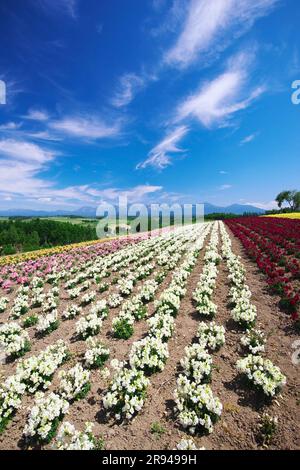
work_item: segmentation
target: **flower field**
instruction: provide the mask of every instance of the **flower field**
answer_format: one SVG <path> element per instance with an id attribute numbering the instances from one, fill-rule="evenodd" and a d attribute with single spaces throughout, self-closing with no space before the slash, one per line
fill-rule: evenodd
<path id="1" fill-rule="evenodd" d="M 155 233 L 75 247 L 67 251 L 59 250 L 19 262 L 10 260 L 0 268 L 0 338 L 1 352 L 0 419 L 0 449 L 98 449 L 253 449 L 266 447 L 282 449 L 299 449 L 299 415 L 298 366 L 291 359 L 297 332 L 286 328 L 289 320 L 279 308 L 276 299 L 265 288 L 269 285 L 277 293 L 296 319 L 299 305 L 299 221 L 249 218 L 242 220 L 199 224 Z M 267 276 L 268 284 L 253 262 L 248 254 Z"/>
<path id="2" fill-rule="evenodd" d="M 242 243 L 248 255 L 254 260 L 261 271 L 265 273 L 267 277 L 267 281 L 271 291 L 280 296 L 280 303 L 283 308 L 290 312 L 294 320 L 299 320 L 300 296 L 300 221 L 296 220 L 275 218 L 269 219 L 254 217 L 249 218 L 230 220 L 226 223 Z"/>
<path id="3" fill-rule="evenodd" d="M 287 213 L 271 215 L 263 216 L 264 217 L 268 217 L 288 219 L 300 219 L 300 212 L 294 212 L 292 213 Z"/>

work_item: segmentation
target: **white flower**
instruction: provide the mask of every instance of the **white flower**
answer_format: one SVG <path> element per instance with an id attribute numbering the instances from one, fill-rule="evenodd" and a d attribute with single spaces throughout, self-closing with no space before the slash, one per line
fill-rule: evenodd
<path id="1" fill-rule="evenodd" d="M 241 339 L 241 344 L 248 349 L 250 353 L 255 354 L 262 352 L 265 350 L 265 346 L 266 340 L 264 334 L 261 330 L 257 330 L 253 329 L 247 332 Z"/>
<path id="2" fill-rule="evenodd" d="M 26 390 L 30 393 L 34 393 L 41 388 L 46 389 L 50 385 L 52 377 L 57 368 L 67 359 L 69 353 L 64 341 L 60 340 L 49 346 L 43 351 L 36 356 L 32 356 L 17 363 L 16 376 L 19 376 L 20 381 L 26 384 Z"/>
<path id="3" fill-rule="evenodd" d="M 81 299 L 80 304 L 83 306 L 87 305 L 94 301 L 96 297 L 96 293 L 95 291 L 91 291 L 91 292 L 84 295 Z"/>
<path id="4" fill-rule="evenodd" d="M 154 337 L 147 337 L 137 342 L 133 343 L 131 351 L 129 357 L 129 361 L 132 368 L 142 369 L 144 371 L 152 373 L 158 371 L 162 371 L 169 356 L 168 348 L 167 343 L 163 343 L 161 340 Z"/>
<path id="5" fill-rule="evenodd" d="M 9 302 L 9 299 L 5 297 L 1 297 L 0 300 L 0 313 L 3 313 L 5 310 Z"/>
<path id="6" fill-rule="evenodd" d="M 45 333 L 49 332 L 53 329 L 56 329 L 58 325 L 58 315 L 57 310 L 55 310 L 43 316 L 39 317 L 38 323 L 36 328 L 39 333 Z"/>
<path id="7" fill-rule="evenodd" d="M 102 326 L 102 320 L 95 313 L 92 313 L 88 314 L 84 317 L 78 320 L 76 324 L 76 330 L 77 334 L 81 336 L 85 339 L 90 336 L 94 336 L 94 335 L 98 334 Z"/>
<path id="8" fill-rule="evenodd" d="M 7 323 L 0 326 L 0 343 L 4 348 L 6 354 L 10 355 L 14 355 L 18 356 L 30 349 L 30 345 L 29 336 L 27 332 L 23 330 L 19 324 L 15 323 Z"/>
<path id="9" fill-rule="evenodd" d="M 147 320 L 149 327 L 149 333 L 148 331 L 149 336 L 153 336 L 159 338 L 163 341 L 167 341 L 168 339 L 172 337 L 174 329 L 175 322 L 174 317 L 167 313 L 159 313 L 159 312 Z"/>
<path id="10" fill-rule="evenodd" d="M 81 307 L 76 305 L 77 304 L 71 304 L 62 314 L 63 318 L 68 319 L 72 319 L 81 314 L 82 313 L 82 309 Z"/>
<path id="11" fill-rule="evenodd" d="M 205 429 L 210 433 L 213 431 L 213 423 L 220 417 L 222 410 L 222 405 L 218 398 L 214 397 L 209 385 L 200 385 L 195 382 L 192 382 L 186 377 L 181 374 L 177 380 L 177 388 L 175 391 L 175 399 L 177 408 L 179 423 L 185 428 L 189 430 L 192 434 L 198 430 Z"/>
<path id="12" fill-rule="evenodd" d="M 134 415 L 134 414 L 142 409 L 144 402 L 147 388 L 150 382 L 144 375 L 142 371 L 132 370 L 123 368 L 118 370 L 114 378 L 113 379 L 109 389 L 103 399 L 104 408 L 110 410 L 114 415 L 116 419 L 126 418 L 127 419 L 131 419 Z"/>
<path id="13" fill-rule="evenodd" d="M 205 450 L 205 448 L 204 447 L 200 448 L 198 448 L 192 439 L 182 439 L 177 445 L 175 450 L 180 450 L 184 451 L 189 450 Z"/>
<path id="14" fill-rule="evenodd" d="M 46 442 L 50 439 L 52 432 L 56 430 L 54 428 L 57 419 L 61 419 L 67 413 L 69 406 L 68 402 L 57 394 L 51 392 L 47 397 L 44 393 L 38 392 L 36 395 L 36 400 L 34 406 L 30 410 L 29 416 L 23 432 L 26 437 L 34 438 Z"/>
<path id="15" fill-rule="evenodd" d="M 117 307 L 122 303 L 122 296 L 119 294 L 115 293 L 110 295 L 107 300 L 108 305 L 112 308 L 116 308 Z"/>
<path id="16" fill-rule="evenodd" d="M 255 356 L 250 354 L 246 358 L 238 360 L 236 366 L 238 371 L 246 375 L 248 379 L 252 382 L 255 387 L 262 389 L 265 394 L 272 397 L 286 384 L 286 377 L 281 373 L 280 369 L 273 364 L 270 360 L 262 358 L 261 356 L 255 355 Z"/>
<path id="17" fill-rule="evenodd" d="M 212 372 L 212 358 L 205 349 L 203 345 L 195 343 L 185 348 L 185 356 L 180 362 L 184 373 L 190 380 L 200 384 L 204 382 L 209 380 Z"/>
<path id="18" fill-rule="evenodd" d="M 61 426 L 58 432 L 56 439 L 56 443 L 55 447 L 59 450 L 94 450 L 96 446 L 96 441 L 92 433 L 93 425 L 91 422 L 85 423 L 85 431 L 79 431 L 75 429 L 74 425 L 68 422 L 64 422 Z"/>
<path id="19" fill-rule="evenodd" d="M 214 322 L 206 323 L 202 321 L 199 325 L 197 335 L 199 339 L 199 344 L 206 348 L 212 350 L 216 350 L 225 344 L 225 329 L 222 325 L 218 325 Z"/>
<path id="20" fill-rule="evenodd" d="M 106 300 L 99 300 L 91 309 L 91 313 L 96 315 L 103 320 L 108 317 L 108 309 Z"/>
<path id="21" fill-rule="evenodd" d="M 27 292 L 23 294 L 22 291 L 20 292 L 16 298 L 15 298 L 13 307 L 11 313 L 12 317 L 16 319 L 28 312 L 29 306 L 28 296 Z"/>
<path id="22" fill-rule="evenodd" d="M 86 390 L 89 390 L 90 384 L 89 385 L 90 372 L 84 369 L 80 363 L 77 363 L 75 366 L 67 371 L 60 371 L 59 378 L 61 379 L 59 387 L 59 393 L 61 396 L 69 401 L 77 399 L 81 394 L 86 392 Z"/>
<path id="23" fill-rule="evenodd" d="M 99 341 L 91 337 L 86 340 L 88 348 L 86 352 L 84 357 L 86 365 L 89 367 L 102 367 L 107 359 L 108 359 L 110 353 L 108 348 L 102 345 L 103 344 Z"/>

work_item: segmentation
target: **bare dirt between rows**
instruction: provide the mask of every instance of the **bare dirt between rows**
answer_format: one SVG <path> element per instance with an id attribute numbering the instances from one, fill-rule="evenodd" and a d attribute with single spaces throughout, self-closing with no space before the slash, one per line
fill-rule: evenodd
<path id="1" fill-rule="evenodd" d="M 212 379 L 212 390 L 220 399 L 224 408 L 220 421 L 215 425 L 214 432 L 208 436 L 193 436 L 196 446 L 211 449 L 262 449 L 259 433 L 259 417 L 266 411 L 273 416 L 279 416 L 278 431 L 270 447 L 272 449 L 300 449 L 300 432 L 299 419 L 300 415 L 299 366 L 293 364 L 291 358 L 293 351 L 292 344 L 299 337 L 291 327 L 290 318 L 279 310 L 277 298 L 268 294 L 264 277 L 247 257 L 239 241 L 231 235 L 234 253 L 240 255 L 247 271 L 247 282 L 251 289 L 254 303 L 258 309 L 258 326 L 265 331 L 268 336 L 266 355 L 274 364 L 279 366 L 287 378 L 287 384 L 280 396 L 269 405 L 257 394 L 245 386 L 238 376 L 234 365 L 241 355 L 239 343 L 242 332 L 230 321 L 230 311 L 227 307 L 228 284 L 226 266 L 224 262 L 220 263 L 214 299 L 219 308 L 215 321 L 226 326 L 226 343 L 220 351 L 214 354 L 214 369 Z M 180 360 L 184 355 L 184 347 L 194 342 L 198 324 L 202 320 L 195 311 L 192 301 L 192 295 L 202 271 L 204 248 L 201 253 L 195 268 L 189 278 L 186 295 L 182 301 L 176 324 L 175 336 L 169 342 L 170 356 L 163 372 L 150 376 L 151 383 L 144 408 L 131 423 L 119 425 L 106 418 L 102 403 L 103 394 L 108 385 L 108 381 L 101 378 L 100 371 L 92 371 L 91 376 L 92 388 L 86 399 L 71 405 L 69 414 L 64 418 L 71 422 L 79 429 L 83 429 L 85 421 L 91 421 L 95 424 L 94 435 L 103 437 L 107 449 L 125 450 L 136 449 L 154 450 L 173 449 L 180 440 L 189 436 L 177 423 L 174 411 L 175 404 L 173 397 Z M 146 321 L 136 323 L 134 336 L 127 341 L 112 339 L 110 333 L 112 319 L 119 310 L 111 311 L 99 336 L 111 351 L 111 358 L 126 359 L 132 343 L 142 337 L 147 331 Z M 33 397 L 25 397 L 22 408 L 16 415 L 0 439 L 0 449 L 23 449 L 22 434 L 29 406 L 33 404 Z M 74 363 L 81 358 L 84 351 L 84 343 L 80 341 L 72 342 L 76 320 L 61 323 L 59 329 L 44 339 L 36 342 L 31 353 L 35 353 L 59 338 L 70 340 Z M 150 433 L 152 422 L 159 422 L 166 431 L 159 436 Z M 7 365 L 5 375 L 12 374 L 15 365 Z M 167 287 L 171 273 L 161 286 L 160 291 Z M 51 389 L 57 386 L 57 376 L 55 376 Z M 149 308 L 149 314 L 153 313 L 153 303 Z M 71 367 L 70 361 L 64 367 Z M 50 444 L 46 449 L 52 449 Z"/>

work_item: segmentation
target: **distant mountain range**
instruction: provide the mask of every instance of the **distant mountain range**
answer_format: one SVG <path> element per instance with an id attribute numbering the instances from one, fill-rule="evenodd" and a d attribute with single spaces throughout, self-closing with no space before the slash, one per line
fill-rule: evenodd
<path id="1" fill-rule="evenodd" d="M 85 206 L 87 207 L 82 207 L 73 211 L 60 210 L 52 211 L 35 210 L 27 209 L 14 209 L 0 210 L 0 216 L 5 217 L 21 216 L 26 217 L 44 217 L 67 216 L 74 216 L 92 218 L 96 216 L 96 207 Z M 206 202 L 204 203 L 205 209 L 205 214 L 220 213 L 230 213 L 238 215 L 242 215 L 245 213 L 253 213 L 262 214 L 266 211 L 251 205 L 232 204 L 232 205 L 224 207 L 222 206 L 216 206 L 212 204 Z"/>

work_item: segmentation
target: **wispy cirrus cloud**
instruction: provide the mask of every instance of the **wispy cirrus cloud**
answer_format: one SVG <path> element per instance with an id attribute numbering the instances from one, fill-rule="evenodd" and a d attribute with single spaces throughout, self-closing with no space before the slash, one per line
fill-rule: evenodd
<path id="1" fill-rule="evenodd" d="M 251 142 L 256 139 L 256 138 L 258 135 L 257 131 L 256 133 L 251 134 L 247 136 L 241 140 L 240 145 L 242 146 Z"/>
<path id="2" fill-rule="evenodd" d="M 4 139 L 0 141 L 0 156 L 11 159 L 11 160 L 31 162 L 36 162 L 42 164 L 53 159 L 56 155 L 55 151 L 48 150 L 30 142 L 24 141 L 20 141 L 12 139 Z"/>
<path id="3" fill-rule="evenodd" d="M 273 201 L 263 202 L 247 202 L 246 205 L 251 205 L 257 207 L 261 209 L 267 210 L 278 209 L 278 205 L 276 201 L 272 200 Z"/>
<path id="4" fill-rule="evenodd" d="M 198 120 L 204 126 L 209 128 L 215 125 L 219 127 L 227 125 L 230 118 L 236 113 L 250 106 L 254 100 L 258 98 L 266 89 L 261 85 L 254 88 L 249 92 L 248 84 L 250 71 L 250 66 L 252 62 L 252 56 L 246 52 L 242 52 L 230 60 L 224 73 L 201 86 L 200 89 L 183 100 L 176 109 L 175 123 L 190 118 Z"/>
<path id="5" fill-rule="evenodd" d="M 18 123 L 11 121 L 4 124 L 0 125 L 0 130 L 3 131 L 14 131 L 20 129 L 20 128 L 22 125 L 22 123 Z"/>
<path id="6" fill-rule="evenodd" d="M 45 181 L 37 175 L 46 168 L 48 164 L 58 156 L 58 153 L 52 150 L 44 148 L 28 141 L 11 139 L 2 139 L 0 142 L 0 160 L 1 164 L 0 181 L 0 191 L 3 192 L 23 195 L 30 194 L 35 191 L 39 192 L 43 189 L 49 186 L 49 182 Z"/>
<path id="7" fill-rule="evenodd" d="M 187 126 L 179 126 L 168 133 L 166 137 L 149 152 L 147 159 L 139 163 L 136 168 L 141 169 L 151 166 L 157 169 L 163 169 L 171 164 L 171 155 L 175 153 L 180 153 L 185 152 L 177 144 L 182 140 L 189 130 Z"/>
<path id="8" fill-rule="evenodd" d="M 224 184 L 218 187 L 219 192 L 220 191 L 223 191 L 228 190 L 232 188 L 232 185 L 230 184 Z"/>
<path id="9" fill-rule="evenodd" d="M 43 8 L 47 13 L 50 12 L 58 14 L 64 14 L 70 17 L 75 20 L 78 16 L 78 0 L 34 0 L 34 4 Z"/>
<path id="10" fill-rule="evenodd" d="M 235 38 L 239 36 L 250 28 L 257 19 L 267 15 L 274 6 L 278 4 L 279 0 L 190 0 L 190 3 L 181 2 L 182 13 L 185 17 L 182 29 L 177 39 L 171 48 L 166 51 L 164 59 L 166 63 L 180 67 L 186 67 L 199 58 L 206 59 L 213 54 L 217 54 Z"/>
<path id="11" fill-rule="evenodd" d="M 119 197 L 127 197 L 129 202 L 138 202 L 143 200 L 150 195 L 161 191 L 163 188 L 162 186 L 150 185 L 138 185 L 134 187 L 127 189 L 114 188 L 96 189 L 92 187 L 86 188 L 86 193 L 94 197 L 99 198 L 103 200 L 112 201 L 116 202 Z"/>
<path id="12" fill-rule="evenodd" d="M 47 167 L 49 163 L 56 159 L 60 154 L 55 151 L 45 147 L 28 141 L 11 139 L 2 139 L 0 142 L 0 160 L 1 164 L 0 181 L 0 199 L 10 201 L 14 199 L 19 200 L 23 203 L 30 200 L 52 205 L 78 207 L 84 203 L 96 205 L 105 200 L 117 202 L 118 197 L 126 196 L 130 202 L 146 200 L 148 196 L 160 192 L 163 188 L 159 186 L 144 184 L 138 185 L 131 188 L 123 189 L 115 187 L 103 188 L 96 184 L 77 185 L 57 188 L 54 182 L 39 176 Z"/>
<path id="13" fill-rule="evenodd" d="M 116 121 L 112 124 L 108 124 L 101 119 L 96 117 L 92 117 L 70 116 L 49 123 L 49 128 L 62 134 L 72 137 L 79 138 L 84 138 L 94 140 L 115 137 L 119 135 L 121 131 L 121 121 Z"/>
<path id="14" fill-rule="evenodd" d="M 114 96 L 111 101 L 113 106 L 119 108 L 126 106 L 132 101 L 135 96 L 143 87 L 145 83 L 145 79 L 138 75 L 133 73 L 126 73 L 120 78 L 118 86 Z"/>
<path id="15" fill-rule="evenodd" d="M 29 109 L 28 113 L 24 116 L 23 117 L 23 118 L 28 120 L 44 122 L 49 120 L 49 115 L 47 111 L 39 109 Z"/>

